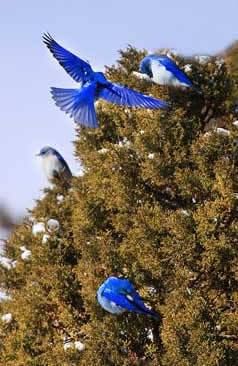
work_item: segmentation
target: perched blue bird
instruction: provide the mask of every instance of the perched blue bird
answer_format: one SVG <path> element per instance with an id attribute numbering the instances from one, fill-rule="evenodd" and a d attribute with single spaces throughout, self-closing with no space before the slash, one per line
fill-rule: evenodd
<path id="1" fill-rule="evenodd" d="M 139 70 L 141 74 L 143 74 L 145 79 L 149 79 L 156 83 L 160 85 L 164 85 L 181 86 L 190 87 L 194 89 L 201 94 L 201 90 L 192 83 L 186 75 L 176 64 L 171 58 L 166 55 L 162 54 L 158 55 L 159 54 L 152 54 L 147 56 L 140 62 L 140 66 Z"/>
<path id="2" fill-rule="evenodd" d="M 94 72 L 89 64 L 62 47 L 48 34 L 44 34 L 43 40 L 53 55 L 65 70 L 75 81 L 80 83 L 80 89 L 71 89 L 51 88 L 51 92 L 57 106 L 74 118 L 75 123 L 94 128 L 99 126 L 94 106 L 94 102 L 100 98 L 115 104 L 126 106 L 154 109 L 162 108 L 167 106 L 167 102 L 155 99 L 128 88 L 121 85 L 112 83 L 107 80 L 102 72 Z"/>
<path id="3" fill-rule="evenodd" d="M 55 178 L 62 179 L 68 181 L 72 178 L 72 174 L 66 162 L 59 152 L 53 148 L 48 146 L 44 146 L 37 155 L 38 156 L 42 157 L 42 162 L 44 171 L 47 178 L 50 181 Z"/>
<path id="4" fill-rule="evenodd" d="M 125 279 L 121 279 L 114 277 L 109 277 L 99 288 L 97 292 L 97 298 L 100 305 L 107 311 L 114 314 L 120 314 L 126 311 L 130 311 L 144 314 L 148 314 L 156 318 L 159 317 L 158 313 L 146 307 L 143 303 L 142 299 L 139 294 L 134 287 L 129 281 Z"/>

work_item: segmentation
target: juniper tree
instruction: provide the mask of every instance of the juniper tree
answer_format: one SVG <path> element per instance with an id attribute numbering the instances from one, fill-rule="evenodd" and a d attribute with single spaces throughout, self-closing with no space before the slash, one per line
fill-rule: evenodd
<path id="1" fill-rule="evenodd" d="M 238 41 L 235 41 L 231 46 L 227 48 L 223 55 L 224 56 L 226 57 L 226 62 L 229 69 L 232 75 L 233 84 L 232 93 L 232 111 L 236 118 L 238 117 Z"/>
<path id="2" fill-rule="evenodd" d="M 29 218 L 16 229 L 6 244 L 6 255 L 13 261 L 9 269 L 1 268 L 1 286 L 8 290 L 11 299 L 0 304 L 1 314 L 12 313 L 12 319 L 2 321 L 0 339 L 1 363 L 8 366 L 94 365 L 214 366 L 234 365 L 238 357 L 237 340 L 238 317 L 237 310 L 237 242 L 238 224 L 237 131 L 231 109 L 232 77 L 223 61 L 213 56 L 205 61 L 173 56 L 181 69 L 189 64 L 187 75 L 205 92 L 201 96 L 193 90 L 159 86 L 137 78 L 131 73 L 138 70 L 140 60 L 147 54 L 130 46 L 121 52 L 117 65 L 106 68 L 106 75 L 110 80 L 171 103 L 167 110 L 153 111 L 120 107 L 100 101 L 96 109 L 101 128 L 93 130 L 82 127 L 78 129 L 75 144 L 75 155 L 84 166 L 84 176 L 74 178 L 70 190 L 59 185 L 45 191 L 45 197 L 37 203 Z M 145 315 L 126 313 L 117 317 L 105 312 L 97 303 L 96 291 L 106 278 L 113 275 L 130 280 L 145 299 L 145 303 L 160 314 L 159 322 Z M 211 120 L 222 119 L 223 129 L 218 129 L 209 124 Z M 31 255 L 22 260 L 22 246 L 31 251 Z M 83 342 L 79 350 L 76 342 Z"/>

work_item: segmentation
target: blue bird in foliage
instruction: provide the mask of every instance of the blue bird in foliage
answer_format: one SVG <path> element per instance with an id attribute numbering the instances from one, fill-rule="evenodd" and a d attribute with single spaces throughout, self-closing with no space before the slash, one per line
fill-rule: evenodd
<path id="1" fill-rule="evenodd" d="M 42 148 L 37 156 L 41 156 L 42 160 L 43 169 L 48 180 L 50 181 L 55 178 L 62 179 L 68 181 L 72 178 L 72 174 L 68 165 L 64 159 L 58 151 L 51 147 L 47 146 L 46 146 Z"/>
<path id="2" fill-rule="evenodd" d="M 112 83 L 107 80 L 102 72 L 94 72 L 89 64 L 62 47 L 48 34 L 44 34 L 43 39 L 44 42 L 58 62 L 75 81 L 80 83 L 80 87 L 77 89 L 71 89 L 51 88 L 51 92 L 57 106 L 74 118 L 74 121 L 78 124 L 93 128 L 97 128 L 99 125 L 94 107 L 94 103 L 97 99 L 101 98 L 111 103 L 123 106 L 125 106 L 154 109 L 163 108 L 167 106 L 167 102 L 158 100 L 142 94 L 138 92 L 118 84 Z"/>
<path id="3" fill-rule="evenodd" d="M 140 66 L 139 71 L 143 74 L 145 79 L 149 79 L 158 84 L 162 85 L 183 86 L 192 88 L 201 94 L 201 90 L 191 82 L 184 72 L 180 69 L 172 59 L 166 55 L 162 54 L 158 55 L 159 54 L 152 54 L 147 56 L 140 62 Z"/>
<path id="4" fill-rule="evenodd" d="M 100 305 L 107 311 L 113 314 L 120 314 L 126 311 L 130 311 L 143 314 L 147 314 L 157 319 L 159 318 L 159 314 L 155 311 L 151 310 L 144 305 L 142 299 L 139 294 L 135 289 L 133 285 L 126 279 L 121 279 L 114 277 L 109 277 L 99 288 L 97 292 L 97 298 Z"/>

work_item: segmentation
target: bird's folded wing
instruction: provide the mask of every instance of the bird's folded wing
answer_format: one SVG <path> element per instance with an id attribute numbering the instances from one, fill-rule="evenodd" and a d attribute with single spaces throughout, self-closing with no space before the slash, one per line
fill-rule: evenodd
<path id="1" fill-rule="evenodd" d="M 99 92 L 99 97 L 109 102 L 120 105 L 127 106 L 144 108 L 153 109 L 164 108 L 167 106 L 167 102 L 146 96 L 138 92 L 118 84 L 108 83 L 107 85 L 102 87 Z"/>
<path id="2" fill-rule="evenodd" d="M 84 82 L 88 80 L 88 75 L 93 72 L 92 68 L 89 64 L 73 54 L 65 49 L 61 46 L 48 34 L 44 34 L 43 36 L 43 40 L 46 45 L 49 49 L 53 55 L 58 61 L 59 63 L 72 78 L 77 82 Z"/>
<path id="3" fill-rule="evenodd" d="M 125 309 L 133 311 L 136 311 L 135 306 L 128 300 L 124 294 L 115 293 L 111 291 L 104 290 L 102 294 L 102 296 L 103 296 L 108 300 L 115 303 L 116 305 L 120 306 Z"/>
<path id="4" fill-rule="evenodd" d="M 148 312 L 146 311 L 150 309 L 147 309 L 139 298 L 135 298 L 131 295 L 130 294 L 126 294 L 124 290 L 123 289 L 122 293 L 116 293 L 109 291 L 104 291 L 102 295 L 108 300 L 113 302 L 117 305 L 120 306 L 125 309 L 136 312 L 141 313 Z"/>
<path id="5" fill-rule="evenodd" d="M 60 154 L 56 153 L 57 158 L 62 164 L 64 168 L 67 172 L 69 175 L 73 175 L 72 174 L 68 165 L 64 158 Z"/>
<path id="6" fill-rule="evenodd" d="M 189 79 L 184 73 L 176 64 L 173 60 L 168 57 L 162 57 L 158 55 L 158 60 L 160 63 L 162 65 L 176 77 L 180 82 L 193 86 L 192 82 Z M 153 63 L 151 64 L 152 70 L 153 73 Z"/>

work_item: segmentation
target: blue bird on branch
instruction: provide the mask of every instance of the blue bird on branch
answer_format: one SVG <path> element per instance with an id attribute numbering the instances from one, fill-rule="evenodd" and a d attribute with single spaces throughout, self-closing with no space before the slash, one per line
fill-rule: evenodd
<path id="1" fill-rule="evenodd" d="M 170 57 L 164 54 L 151 54 L 147 56 L 140 62 L 139 73 L 134 72 L 135 75 L 140 76 L 140 73 L 143 79 L 154 81 L 157 84 L 162 85 L 183 86 L 192 88 L 198 92 L 198 93 L 203 94 L 200 88 L 194 85 L 184 72 L 182 71 Z"/>
<path id="2" fill-rule="evenodd" d="M 53 148 L 49 146 L 44 146 L 37 155 L 38 156 L 42 158 L 42 163 L 44 172 L 47 178 L 50 182 L 54 179 L 56 178 L 61 180 L 62 179 L 66 181 L 70 181 L 72 177 L 72 174 L 68 165 L 62 156 L 58 151 Z"/>
<path id="3" fill-rule="evenodd" d="M 168 103 L 142 94 L 129 88 L 108 81 L 102 72 L 94 72 L 89 64 L 65 49 L 61 46 L 48 34 L 43 34 L 43 40 L 44 42 L 58 62 L 73 79 L 81 85 L 78 89 L 71 89 L 51 88 L 52 96 L 57 106 L 74 118 L 75 123 L 93 128 L 99 127 L 94 105 L 94 103 L 97 99 L 101 98 L 111 103 L 124 106 L 153 109 L 165 108 Z"/>
<path id="4" fill-rule="evenodd" d="M 107 311 L 113 314 L 120 314 L 126 311 L 130 311 L 142 314 L 147 314 L 157 319 L 159 318 L 159 314 L 156 312 L 146 307 L 143 302 L 141 297 L 132 284 L 126 279 L 120 279 L 116 277 L 109 277 L 99 288 L 97 292 L 97 298 L 100 305 Z"/>

